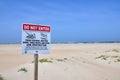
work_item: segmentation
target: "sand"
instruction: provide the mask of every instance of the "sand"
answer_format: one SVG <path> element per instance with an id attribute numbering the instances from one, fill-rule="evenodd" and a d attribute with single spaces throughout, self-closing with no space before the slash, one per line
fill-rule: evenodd
<path id="1" fill-rule="evenodd" d="M 39 61 L 39 68 L 38 73 L 39 71 L 39 77 L 38 75 L 39 80 L 120 80 L 120 61 L 119 63 L 120 55 L 120 43 L 97 43 L 85 44 L 79 43 L 81 44 L 52 44 L 51 47 L 51 53 L 49 54 L 44 55 L 42 54 L 39 55 L 39 60 L 44 58 L 52 62 L 46 62 L 40 63 Z M 21 45 L 19 44 L 11 44 L 5 45 L 1 44 L 0 47 L 0 75 L 6 80 L 34 80 L 34 63 L 31 62 L 34 60 L 34 55 L 22 55 L 21 52 Z M 17 71 L 21 68 L 26 68 L 27 70 L 27 72 L 21 71 L 19 72 Z"/>

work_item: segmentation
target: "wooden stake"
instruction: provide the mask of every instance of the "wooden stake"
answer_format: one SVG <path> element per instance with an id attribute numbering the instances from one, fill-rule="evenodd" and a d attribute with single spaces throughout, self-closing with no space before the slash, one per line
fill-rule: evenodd
<path id="1" fill-rule="evenodd" d="M 34 80 L 38 80 L 38 54 L 34 54 L 34 62 L 35 60 L 34 69 Z"/>

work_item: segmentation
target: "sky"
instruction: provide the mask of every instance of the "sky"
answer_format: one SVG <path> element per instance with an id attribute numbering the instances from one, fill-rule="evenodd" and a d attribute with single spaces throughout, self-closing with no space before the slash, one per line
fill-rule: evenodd
<path id="1" fill-rule="evenodd" d="M 21 43 L 22 29 L 22 24 L 24 23 L 39 24 L 46 25 L 50 25 L 51 27 L 51 41 L 54 42 L 89 42 L 94 41 L 92 42 L 109 41 L 120 41 L 120 0 L 0 0 L 0 43 Z"/>

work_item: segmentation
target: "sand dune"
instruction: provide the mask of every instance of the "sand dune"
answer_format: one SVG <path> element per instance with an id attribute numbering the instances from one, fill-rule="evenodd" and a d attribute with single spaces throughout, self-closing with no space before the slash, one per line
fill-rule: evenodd
<path id="1" fill-rule="evenodd" d="M 119 63 L 120 55 L 120 43 L 115 43 L 89 44 L 84 44 L 80 43 L 82 44 L 52 44 L 51 47 L 51 53 L 46 55 L 39 55 L 39 60 L 42 59 L 46 59 L 52 62 L 46 62 L 40 63 L 39 61 L 39 80 L 120 80 L 120 75 L 119 77 L 120 71 L 120 61 Z M 21 52 L 21 46 L 16 44 L 17 45 L 11 45 L 0 45 L 0 74 L 7 80 L 33 80 L 34 70 L 34 63 L 32 63 L 33 59 L 33 55 L 22 55 Z M 18 72 L 18 70 L 21 68 L 26 68 L 27 70 L 27 72 L 23 72 L 23 71 Z"/>

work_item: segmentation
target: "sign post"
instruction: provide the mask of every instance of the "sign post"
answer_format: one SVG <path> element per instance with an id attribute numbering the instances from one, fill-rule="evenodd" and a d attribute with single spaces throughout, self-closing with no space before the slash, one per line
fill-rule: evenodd
<path id="1" fill-rule="evenodd" d="M 39 25 L 33 24 L 23 24 L 22 29 L 22 53 L 25 54 L 34 54 L 34 61 L 35 63 L 34 68 L 35 66 L 34 75 L 34 80 L 38 80 L 38 54 L 48 54 L 50 51 L 50 26 Z"/>
<path id="2" fill-rule="evenodd" d="M 38 80 L 38 54 L 34 54 L 34 59 L 35 63 L 34 68 L 35 66 L 34 73 L 34 80 Z"/>

